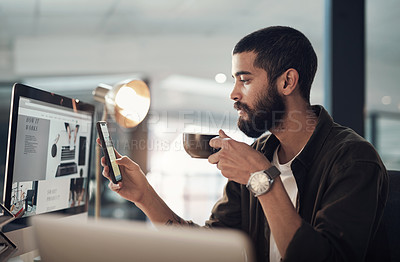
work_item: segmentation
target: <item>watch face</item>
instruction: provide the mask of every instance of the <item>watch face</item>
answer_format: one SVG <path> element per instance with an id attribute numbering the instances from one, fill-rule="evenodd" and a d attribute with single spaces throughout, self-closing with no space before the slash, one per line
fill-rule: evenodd
<path id="1" fill-rule="evenodd" d="M 269 185 L 269 181 L 268 177 L 264 174 L 260 172 L 254 175 L 253 179 L 251 179 L 250 184 L 251 188 L 256 192 L 260 192 L 259 193 L 268 191 Z"/>

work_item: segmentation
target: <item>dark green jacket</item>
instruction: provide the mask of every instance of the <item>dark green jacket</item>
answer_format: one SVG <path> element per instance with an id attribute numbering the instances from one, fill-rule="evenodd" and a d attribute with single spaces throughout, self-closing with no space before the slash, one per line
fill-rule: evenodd
<path id="1" fill-rule="evenodd" d="M 296 209 L 303 220 L 302 224 L 291 241 L 284 256 L 284 261 L 305 261 L 309 262 L 326 261 L 366 261 L 369 246 L 375 236 L 387 198 L 388 186 L 387 172 L 379 156 L 373 146 L 353 131 L 334 122 L 325 109 L 321 106 L 312 106 L 318 117 L 318 123 L 312 136 L 301 153 L 292 163 L 291 167 L 298 186 L 298 192 Z M 269 261 L 269 227 L 258 199 L 251 194 L 244 185 L 229 181 L 226 186 L 223 198 L 218 201 L 214 207 L 210 218 L 206 223 L 206 227 L 226 227 L 239 229 L 245 231 L 253 241 L 258 261 Z M 268 135 L 257 140 L 252 146 L 262 152 L 271 162 L 274 151 L 279 144 L 279 140 L 273 135 Z"/>

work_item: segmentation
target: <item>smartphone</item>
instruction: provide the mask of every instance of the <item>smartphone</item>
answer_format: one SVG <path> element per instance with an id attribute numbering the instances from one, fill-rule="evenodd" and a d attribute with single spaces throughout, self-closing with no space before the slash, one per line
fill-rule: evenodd
<path id="1" fill-rule="evenodd" d="M 116 157 L 113 144 L 108 130 L 107 123 L 106 121 L 98 121 L 96 125 L 99 136 L 102 146 L 102 147 L 106 162 L 109 168 L 109 174 L 113 183 L 117 183 L 122 180 L 122 178 L 120 170 L 118 165 L 115 161 Z"/>

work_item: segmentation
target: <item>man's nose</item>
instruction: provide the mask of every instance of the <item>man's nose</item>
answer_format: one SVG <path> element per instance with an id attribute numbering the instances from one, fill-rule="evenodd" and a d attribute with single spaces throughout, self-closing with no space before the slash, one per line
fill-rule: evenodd
<path id="1" fill-rule="evenodd" d="M 235 100 L 233 101 L 237 101 L 241 100 L 242 96 L 241 92 L 240 91 L 240 84 L 236 82 L 235 83 L 233 89 L 230 95 L 230 99 Z"/>

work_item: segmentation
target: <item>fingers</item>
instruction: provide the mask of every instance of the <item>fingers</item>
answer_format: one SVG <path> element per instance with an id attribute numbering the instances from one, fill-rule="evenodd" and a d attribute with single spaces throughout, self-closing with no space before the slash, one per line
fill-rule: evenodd
<path id="1" fill-rule="evenodd" d="M 111 181 L 111 178 L 109 174 L 109 169 L 106 165 L 106 167 L 104 167 L 102 174 L 104 177 Z"/>
<path id="2" fill-rule="evenodd" d="M 120 153 L 114 148 L 114 151 L 117 158 L 121 158 L 122 157 Z"/>
<path id="3" fill-rule="evenodd" d="M 106 163 L 105 157 L 102 157 L 101 160 L 101 164 L 103 167 L 102 175 L 106 178 L 110 180 L 111 182 L 111 178 L 109 174 L 109 168 L 107 164 Z"/>
<path id="4" fill-rule="evenodd" d="M 140 169 L 139 165 L 132 160 L 128 157 L 127 156 L 123 156 L 121 157 L 118 153 L 119 158 L 114 161 L 120 166 L 124 167 L 125 169 L 125 171 L 135 171 L 136 169 Z M 101 164 L 103 167 L 103 173 L 102 171 L 103 176 L 107 178 L 107 179 L 111 179 L 109 175 L 109 166 L 107 165 L 105 157 L 102 157 L 101 160 Z"/>
<path id="5" fill-rule="evenodd" d="M 219 131 L 219 137 L 224 138 L 231 138 L 227 135 L 226 134 L 221 128 Z"/>
<path id="6" fill-rule="evenodd" d="M 126 156 L 119 156 L 121 157 L 115 160 L 115 161 L 118 165 L 123 166 L 131 170 L 140 166 L 128 157 Z"/>
<path id="7" fill-rule="evenodd" d="M 237 142 L 238 141 L 236 141 L 229 137 L 221 137 L 217 136 L 219 137 L 215 137 L 210 140 L 209 145 L 214 148 L 229 149 L 230 146 Z M 223 136 L 226 136 L 225 132 L 224 134 L 223 132 Z"/>
<path id="8" fill-rule="evenodd" d="M 212 138 L 209 143 L 210 146 L 214 148 L 222 148 L 223 146 L 223 142 L 225 138 L 218 136 L 213 138 Z"/>
<path id="9" fill-rule="evenodd" d="M 118 193 L 120 191 L 121 187 L 119 183 L 117 184 L 115 184 L 110 181 L 108 187 L 113 191 Z"/>
<path id="10" fill-rule="evenodd" d="M 115 162 L 119 165 L 128 166 L 132 162 L 128 157 L 124 156 L 122 157 L 120 157 L 115 160 Z"/>
<path id="11" fill-rule="evenodd" d="M 209 144 L 210 146 L 215 148 L 219 148 L 223 147 L 224 140 L 228 140 L 231 139 L 221 128 L 219 131 L 219 136 L 214 138 L 210 140 Z"/>
<path id="12" fill-rule="evenodd" d="M 97 138 L 96 141 L 99 146 L 102 146 L 100 138 Z"/>
<path id="13" fill-rule="evenodd" d="M 220 151 L 218 152 L 213 154 L 208 157 L 208 162 L 212 164 L 217 164 L 219 162 L 220 158 Z"/>
<path id="14" fill-rule="evenodd" d="M 222 146 L 222 138 L 218 137 L 215 137 L 211 139 L 209 143 L 210 146 L 214 148 L 221 148 Z"/>
<path id="15" fill-rule="evenodd" d="M 214 138 L 210 140 L 209 145 L 214 148 L 227 148 L 229 145 L 229 140 L 230 140 L 234 141 L 221 129 L 219 131 L 219 136 Z M 211 155 L 210 155 L 208 159 L 209 163 L 213 164 L 217 164 L 220 160 L 221 154 L 223 152 L 219 151 L 218 152 Z"/>

